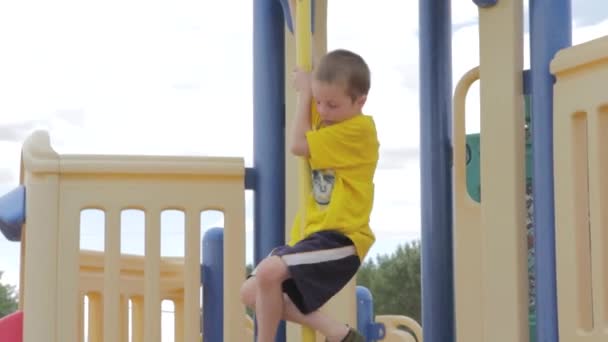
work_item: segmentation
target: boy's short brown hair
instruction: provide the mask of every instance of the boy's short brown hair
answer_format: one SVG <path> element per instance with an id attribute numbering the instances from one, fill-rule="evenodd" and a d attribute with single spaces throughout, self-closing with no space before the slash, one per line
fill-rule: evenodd
<path id="1" fill-rule="evenodd" d="M 314 72 L 314 78 L 319 81 L 331 83 L 340 82 L 345 82 L 347 94 L 354 102 L 359 97 L 368 94 L 370 87 L 370 71 L 368 66 L 362 57 L 350 51 L 342 49 L 338 49 L 326 54 L 320 61 Z"/>

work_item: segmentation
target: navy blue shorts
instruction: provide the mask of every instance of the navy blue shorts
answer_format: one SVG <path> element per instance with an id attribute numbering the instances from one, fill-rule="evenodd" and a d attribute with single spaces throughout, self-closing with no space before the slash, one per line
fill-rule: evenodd
<path id="1" fill-rule="evenodd" d="M 283 282 L 282 286 L 283 290 L 302 313 L 307 314 L 317 310 L 336 294 L 355 276 L 360 265 L 360 261 L 353 243 L 348 237 L 334 231 L 324 231 L 313 234 L 292 246 L 285 245 L 275 248 L 270 255 L 281 257 L 287 266 L 291 277 Z M 256 275 L 254 270 L 252 275 Z"/>

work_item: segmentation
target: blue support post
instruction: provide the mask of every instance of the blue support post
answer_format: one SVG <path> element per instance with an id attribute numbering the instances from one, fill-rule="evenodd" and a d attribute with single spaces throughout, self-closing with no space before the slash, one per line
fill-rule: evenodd
<path id="1" fill-rule="evenodd" d="M 202 274 L 203 292 L 203 310 L 201 326 L 203 330 L 203 340 L 206 342 L 223 342 L 223 327 L 224 307 L 223 303 L 224 287 L 224 275 L 223 232 L 223 228 L 212 228 L 205 233 L 202 244 L 203 258 Z"/>
<path id="2" fill-rule="evenodd" d="M 554 78 L 550 73 L 549 65 L 558 50 L 570 46 L 572 42 L 571 9 L 571 0 L 530 0 L 530 36 L 532 91 L 532 115 L 533 185 L 536 259 L 535 263 L 536 285 L 536 337 L 538 342 L 556 342 L 559 338 L 558 333 L 555 252 L 554 196 L 553 153 L 553 90 Z"/>
<path id="3" fill-rule="evenodd" d="M 452 214 L 451 131 L 452 84 L 451 45 L 451 0 L 419 0 L 420 88 L 420 131 L 421 165 L 422 283 L 422 323 L 425 342 L 449 342 L 455 340 L 452 242 Z"/>
<path id="4" fill-rule="evenodd" d="M 254 156 L 255 182 L 256 188 L 254 196 L 254 259 L 256 264 L 267 255 L 275 247 L 285 243 L 285 206 L 285 118 L 284 71 L 285 67 L 284 48 L 284 38 L 285 24 L 281 2 L 277 0 L 256 0 L 253 4 L 253 66 Z M 285 341 L 285 325 L 282 324 L 277 335 L 277 341 Z"/>
<path id="5" fill-rule="evenodd" d="M 254 256 L 256 263 L 262 259 L 276 246 L 284 243 L 284 237 L 285 165 L 285 155 L 284 80 L 284 24 L 281 6 L 277 0 L 259 0 L 254 3 L 254 112 L 254 163 L 256 181 L 255 202 L 255 247 Z"/>

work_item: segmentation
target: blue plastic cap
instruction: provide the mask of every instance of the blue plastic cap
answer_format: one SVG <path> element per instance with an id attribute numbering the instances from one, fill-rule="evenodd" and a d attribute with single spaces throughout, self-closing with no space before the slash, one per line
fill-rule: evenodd
<path id="1" fill-rule="evenodd" d="M 207 230 L 204 235 L 203 239 L 203 243 L 206 243 L 212 241 L 223 241 L 223 228 L 215 227 Z"/>
<path id="2" fill-rule="evenodd" d="M 369 329 L 368 329 L 370 336 L 371 339 L 375 341 L 376 340 L 383 340 L 386 336 L 386 326 L 382 323 L 371 323 Z"/>
<path id="3" fill-rule="evenodd" d="M 498 0 L 473 0 L 474 3 L 478 6 L 482 8 L 486 8 L 494 6 L 497 4 Z"/>
<path id="4" fill-rule="evenodd" d="M 0 230 L 2 233 L 8 240 L 17 242 L 21 240 L 21 235 L 22 227 L 25 222 L 25 186 L 20 186 L 10 192 L 0 197 Z"/>
<path id="5" fill-rule="evenodd" d="M 371 292 L 366 287 L 362 286 L 356 286 L 356 298 L 359 300 L 370 301 L 374 300 L 373 299 Z"/>

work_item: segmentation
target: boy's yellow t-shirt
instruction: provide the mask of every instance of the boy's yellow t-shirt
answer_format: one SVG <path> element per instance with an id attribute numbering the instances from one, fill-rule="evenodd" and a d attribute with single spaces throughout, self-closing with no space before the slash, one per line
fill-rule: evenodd
<path id="1" fill-rule="evenodd" d="M 309 160 L 312 176 L 312 188 L 307 198 L 303 235 L 301 231 L 301 212 L 297 213 L 291 232 L 289 245 L 293 245 L 302 239 L 316 232 L 327 230 L 338 231 L 353 240 L 359 258 L 363 260 L 374 242 L 375 237 L 369 225 L 369 221 L 373 203 L 374 191 L 373 179 L 379 156 L 379 144 L 375 124 L 372 117 L 362 114 L 341 122 L 329 126 L 321 127 L 321 119 L 313 104 L 311 121 L 313 129 L 306 134 L 310 155 Z"/>

